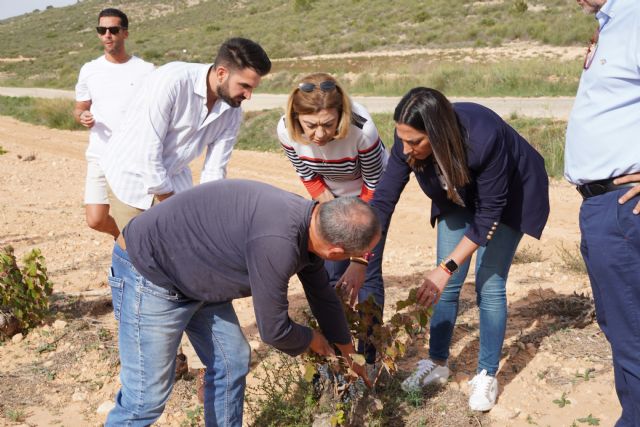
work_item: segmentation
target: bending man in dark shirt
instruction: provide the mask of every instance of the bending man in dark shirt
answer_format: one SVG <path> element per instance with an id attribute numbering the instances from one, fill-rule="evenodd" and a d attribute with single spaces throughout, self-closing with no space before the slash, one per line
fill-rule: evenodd
<path id="1" fill-rule="evenodd" d="M 309 349 L 321 355 L 332 354 L 331 341 L 346 355 L 354 352 L 348 327 L 340 301 L 329 283 L 323 260 L 341 260 L 363 255 L 374 247 L 380 236 L 380 226 L 376 215 L 367 204 L 356 198 L 339 198 L 321 205 L 262 183 L 237 180 L 226 180 L 208 183 L 176 195 L 136 217 L 127 225 L 113 251 L 111 285 L 115 316 L 118 321 L 122 387 L 116 397 L 116 405 L 109 415 L 105 426 L 134 425 L 150 425 L 161 415 L 172 388 L 176 350 L 184 330 L 207 368 L 205 382 L 205 418 L 207 426 L 241 426 L 246 375 L 249 371 L 250 351 L 231 303 L 232 299 L 252 296 L 258 330 L 263 341 L 290 355 L 298 355 Z M 320 326 L 322 333 L 296 323 L 288 315 L 288 281 L 294 274 L 298 275 L 312 311 Z M 355 371 L 362 373 L 364 369 L 354 364 Z"/>

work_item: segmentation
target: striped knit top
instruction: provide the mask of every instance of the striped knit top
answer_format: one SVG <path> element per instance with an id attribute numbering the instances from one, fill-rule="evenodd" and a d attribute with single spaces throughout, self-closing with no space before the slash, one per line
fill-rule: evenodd
<path id="1" fill-rule="evenodd" d="M 352 102 L 353 119 L 346 138 L 332 141 L 321 147 L 312 143 L 303 143 L 291 140 L 286 128 L 284 115 L 279 121 L 277 128 L 278 137 L 285 152 L 312 198 L 316 198 L 327 188 L 335 197 L 346 196 L 358 196 L 367 202 L 372 199 L 376 187 L 381 177 L 387 162 L 388 154 L 381 140 L 371 117 L 367 111 L 362 105 Z"/>

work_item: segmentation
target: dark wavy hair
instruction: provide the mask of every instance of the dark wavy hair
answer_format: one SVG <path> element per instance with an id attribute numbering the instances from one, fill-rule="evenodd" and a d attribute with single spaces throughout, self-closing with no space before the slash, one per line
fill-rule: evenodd
<path id="1" fill-rule="evenodd" d="M 271 62 L 267 54 L 259 44 L 251 40 L 237 37 L 226 40 L 220 47 L 214 62 L 215 67 L 222 65 L 235 71 L 251 68 L 262 77 L 271 71 Z"/>
<path id="2" fill-rule="evenodd" d="M 431 146 L 433 154 L 447 185 L 447 197 L 452 200 L 456 199 L 455 189 L 463 187 L 471 181 L 467 163 L 467 135 L 466 131 L 459 121 L 451 103 L 442 93 L 434 89 L 422 87 L 418 87 L 410 90 L 401 100 L 395 110 L 393 118 L 396 123 L 408 125 L 415 129 L 426 133 Z M 413 169 L 421 169 L 429 159 L 419 160 L 410 158 L 409 163 Z"/>

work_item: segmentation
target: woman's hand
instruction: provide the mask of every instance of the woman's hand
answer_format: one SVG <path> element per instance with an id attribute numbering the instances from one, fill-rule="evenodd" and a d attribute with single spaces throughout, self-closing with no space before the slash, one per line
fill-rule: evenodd
<path id="1" fill-rule="evenodd" d="M 352 261 L 349 266 L 337 282 L 336 287 L 343 292 L 349 297 L 349 305 L 354 306 L 358 296 L 360 288 L 361 288 L 365 280 L 367 266 Z"/>
<path id="2" fill-rule="evenodd" d="M 417 302 L 423 306 L 428 307 L 438 302 L 441 294 L 449 280 L 450 275 L 441 268 L 437 266 L 436 268 L 426 273 L 423 283 L 417 293 Z"/>

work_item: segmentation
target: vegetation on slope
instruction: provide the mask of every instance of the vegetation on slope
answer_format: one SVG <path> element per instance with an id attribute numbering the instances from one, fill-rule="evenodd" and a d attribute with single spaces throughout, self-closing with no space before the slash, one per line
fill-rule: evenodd
<path id="1" fill-rule="evenodd" d="M 130 51 L 159 65 L 174 60 L 210 62 L 221 41 L 231 36 L 245 36 L 259 41 L 274 59 L 333 53 L 371 51 L 395 51 L 418 48 L 497 46 L 515 40 L 564 46 L 582 44 L 591 34 L 594 19 L 582 13 L 574 3 L 563 0 L 539 0 L 526 3 L 521 0 L 395 0 L 391 3 L 381 0 L 263 0 L 259 1 L 191 0 L 122 0 L 115 5 L 129 13 L 131 34 L 128 43 Z M 96 0 L 85 0 L 69 7 L 54 8 L 0 21 L 0 38 L 3 42 L 0 58 L 29 58 L 21 61 L 0 61 L 0 85 L 72 88 L 75 83 L 80 66 L 102 52 L 95 34 L 96 16 L 106 3 Z M 412 65 L 412 57 L 402 61 L 385 58 L 375 61 L 373 71 L 363 59 L 362 82 L 353 85 L 357 92 L 368 93 L 372 91 L 399 94 L 407 75 L 414 75 L 421 80 L 433 73 L 441 82 L 456 81 L 463 71 L 473 69 L 486 80 L 494 74 L 494 66 L 462 64 L 458 62 L 420 66 Z M 576 80 L 580 69 L 572 63 L 565 72 L 559 59 L 549 72 L 544 70 L 549 61 L 539 61 L 512 68 L 515 75 L 524 71 L 548 80 L 550 84 L 525 93 L 531 95 L 546 93 L 569 93 L 576 87 L 574 82 L 556 89 L 553 83 Z M 279 72 L 287 72 L 277 80 L 288 84 L 296 75 L 289 70 L 295 61 L 275 62 L 273 76 L 264 83 L 270 83 Z M 382 66 L 386 74 L 400 73 L 395 83 L 380 86 L 378 75 Z M 344 59 L 321 64 L 329 69 L 337 67 L 341 71 L 350 66 Z M 514 90 L 503 84 L 507 93 L 514 94 Z M 270 88 L 286 90 L 273 83 Z M 456 88 L 447 94 L 459 94 Z"/>

